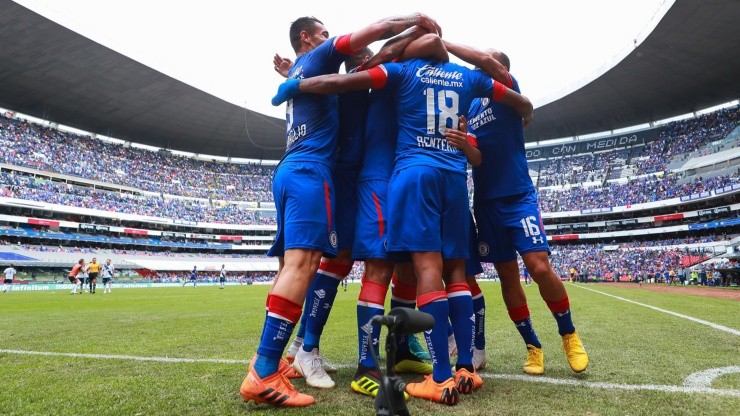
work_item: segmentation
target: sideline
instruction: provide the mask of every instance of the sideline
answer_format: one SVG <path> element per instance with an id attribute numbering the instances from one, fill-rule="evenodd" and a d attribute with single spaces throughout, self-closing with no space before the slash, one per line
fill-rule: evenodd
<path id="1" fill-rule="evenodd" d="M 731 328 L 711 322 L 675 312 L 639 302 L 590 288 L 575 284 L 570 283 L 568 287 L 574 287 L 579 289 L 591 291 L 599 294 L 617 299 L 623 301 L 631 303 L 651 309 L 664 313 L 695 322 L 722 331 L 738 336 L 740 336 L 740 331 L 735 329 Z"/>

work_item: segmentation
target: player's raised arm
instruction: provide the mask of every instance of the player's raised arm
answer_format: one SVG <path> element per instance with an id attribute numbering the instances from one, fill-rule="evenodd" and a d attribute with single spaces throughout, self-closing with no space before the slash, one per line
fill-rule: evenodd
<path id="1" fill-rule="evenodd" d="M 526 97 L 500 83 L 494 81 L 494 86 L 493 99 L 512 108 L 522 119 L 522 122 L 524 126 L 528 125 L 532 120 L 533 110 L 533 106 L 530 100 Z"/>
<path id="2" fill-rule="evenodd" d="M 414 26 L 419 26 L 429 32 L 437 34 L 441 36 L 441 29 L 435 20 L 422 13 L 414 13 L 409 15 L 389 17 L 380 20 L 371 24 L 366 27 L 351 34 L 349 43 L 352 51 L 357 51 L 367 46 L 376 41 L 391 38 Z"/>
<path id="3" fill-rule="evenodd" d="M 508 68 L 493 56 L 492 50 L 485 51 L 469 46 L 447 40 L 443 40 L 444 44 L 448 51 L 462 60 L 481 69 L 497 81 L 502 83 L 511 89 L 513 86 L 513 81 L 508 71 Z"/>
<path id="4" fill-rule="evenodd" d="M 276 106 L 291 99 L 299 93 L 324 94 L 322 95 L 339 94 L 351 91 L 374 88 L 379 88 L 383 86 L 387 78 L 384 70 L 379 66 L 368 71 L 364 71 L 348 74 L 330 74 L 302 79 L 288 79 L 279 86 L 277 94 L 272 99 L 272 105 Z"/>

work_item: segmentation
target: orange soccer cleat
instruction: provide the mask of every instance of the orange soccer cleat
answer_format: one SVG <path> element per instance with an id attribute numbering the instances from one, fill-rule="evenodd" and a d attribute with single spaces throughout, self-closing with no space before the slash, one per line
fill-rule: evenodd
<path id="1" fill-rule="evenodd" d="M 483 386 L 483 381 L 481 377 L 475 372 L 471 372 L 464 368 L 459 368 L 461 369 L 457 370 L 454 376 L 455 385 L 461 394 L 470 394 L 474 391 L 478 389 Z"/>
<path id="2" fill-rule="evenodd" d="M 410 396 L 448 405 L 456 405 L 459 400 L 459 393 L 455 384 L 455 380 L 451 377 L 441 383 L 436 383 L 430 374 L 425 377 L 424 381 L 417 383 L 411 383 L 407 384 L 406 391 Z"/>
<path id="3" fill-rule="evenodd" d="M 315 403 L 315 399 L 309 395 L 303 394 L 297 391 L 286 377 L 286 376 L 279 371 L 262 379 L 257 374 L 252 367 L 249 371 L 240 388 L 240 393 L 245 402 L 253 401 L 258 404 L 263 403 L 268 403 L 275 406 L 292 407 L 304 407 Z"/>

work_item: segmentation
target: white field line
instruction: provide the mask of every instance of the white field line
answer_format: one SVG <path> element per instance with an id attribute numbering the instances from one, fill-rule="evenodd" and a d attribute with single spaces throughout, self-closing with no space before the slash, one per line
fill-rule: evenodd
<path id="1" fill-rule="evenodd" d="M 623 301 L 631 303 L 651 309 L 667 314 L 692 321 L 703 325 L 738 336 L 740 336 L 740 331 L 721 325 L 711 322 L 689 316 L 657 307 L 632 300 L 597 290 L 580 285 L 574 284 L 570 284 L 569 286 L 584 290 L 592 291 L 599 294 L 617 299 Z"/>
<path id="2" fill-rule="evenodd" d="M 538 376 L 503 374 L 481 373 L 482 378 L 518 381 L 534 383 L 542 383 L 603 389 L 634 391 L 652 391 L 697 394 L 708 394 L 726 396 L 740 397 L 740 390 L 725 390 L 702 387 L 686 386 L 654 385 L 634 385 L 618 383 L 592 382 L 570 379 L 561 379 Z M 126 360 L 172 363 L 204 363 L 237 364 L 244 365 L 248 364 L 249 360 L 203 359 L 167 357 L 148 357 L 120 355 L 89 354 L 48 352 L 5 349 L 0 349 L 0 353 L 14 354 L 82 358 Z M 355 364 L 345 364 L 335 366 L 344 369 L 355 368 Z"/>
<path id="3" fill-rule="evenodd" d="M 702 371 L 691 374 L 684 379 L 684 386 L 689 387 L 703 388 L 710 386 L 714 379 L 727 374 L 740 373 L 740 366 L 728 366 L 730 367 L 715 368 Z"/>

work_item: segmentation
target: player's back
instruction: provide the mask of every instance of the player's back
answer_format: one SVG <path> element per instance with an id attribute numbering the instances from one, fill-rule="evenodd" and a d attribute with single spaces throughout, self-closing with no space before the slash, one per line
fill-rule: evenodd
<path id="1" fill-rule="evenodd" d="M 469 132 L 475 135 L 478 143 L 478 147 L 482 154 L 482 163 L 473 169 L 476 199 L 488 199 L 524 193 L 535 189 L 529 174 L 524 144 L 523 126 L 521 117 L 510 107 L 488 98 L 476 98 L 471 105 L 468 117 L 468 124 Z M 512 77 L 514 83 L 513 90 L 520 92 L 518 82 Z"/>
<path id="2" fill-rule="evenodd" d="M 473 98 L 493 95 L 493 80 L 483 72 L 448 62 L 431 62 L 426 60 L 417 59 L 404 62 L 385 65 L 388 71 L 389 83 L 397 93 L 398 140 L 396 158 L 396 170 L 413 165 L 426 165 L 464 174 L 467 162 L 464 153 L 448 143 L 444 136 L 446 128 L 457 128 L 459 115 L 467 113 Z"/>
<path id="3" fill-rule="evenodd" d="M 397 127 L 395 97 L 390 89 L 380 89 L 370 92 L 367 117 L 363 140 L 363 161 L 358 180 L 388 180 L 392 172 L 396 149 Z"/>
<path id="4" fill-rule="evenodd" d="M 286 107 L 286 122 L 287 126 L 286 141 L 286 152 L 282 161 L 310 161 L 331 164 L 335 156 L 337 145 L 338 116 L 336 95 L 300 94 L 287 102 Z M 336 37 L 325 41 L 314 49 L 298 57 L 288 74 L 288 78 L 302 79 L 332 73 L 337 73 L 341 64 L 347 56 L 337 50 L 334 46 Z"/>
<path id="5" fill-rule="evenodd" d="M 369 90 L 361 90 L 344 93 L 338 96 L 339 131 L 338 136 L 337 152 L 334 164 L 336 169 L 347 170 L 355 173 L 359 170 L 362 163 L 363 151 L 363 138 L 365 129 L 368 110 Z"/>

